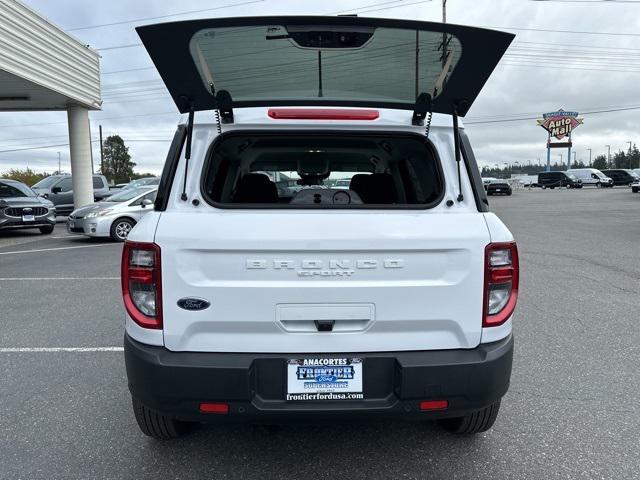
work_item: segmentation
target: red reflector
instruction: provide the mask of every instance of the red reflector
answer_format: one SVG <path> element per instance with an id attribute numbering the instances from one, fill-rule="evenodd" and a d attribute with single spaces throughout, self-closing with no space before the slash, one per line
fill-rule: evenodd
<path id="1" fill-rule="evenodd" d="M 375 120 L 379 118 L 379 111 L 371 109 L 321 109 L 299 108 L 270 108 L 268 111 L 268 117 L 275 119 L 321 120 Z"/>
<path id="2" fill-rule="evenodd" d="M 420 410 L 424 411 L 443 410 L 448 408 L 448 400 L 430 400 L 428 401 L 422 401 L 420 404 Z"/>
<path id="3" fill-rule="evenodd" d="M 490 274 L 491 278 L 490 282 L 493 284 L 499 284 L 508 282 L 512 280 L 513 276 L 513 268 L 499 268 L 497 269 L 491 269 Z"/>
<path id="4" fill-rule="evenodd" d="M 129 268 L 129 280 L 138 282 L 143 283 L 151 283 L 153 280 L 153 271 L 149 269 L 139 268 Z"/>
<path id="5" fill-rule="evenodd" d="M 227 414 L 229 411 L 229 405 L 225 403 L 210 403 L 204 402 L 206 403 L 200 403 L 199 409 L 201 413 L 214 414 Z"/>

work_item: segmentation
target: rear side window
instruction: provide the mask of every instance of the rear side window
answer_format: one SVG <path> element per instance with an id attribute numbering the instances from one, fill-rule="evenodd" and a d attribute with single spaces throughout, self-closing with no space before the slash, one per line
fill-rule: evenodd
<path id="1" fill-rule="evenodd" d="M 104 185 L 101 177 L 95 177 L 94 175 L 93 180 L 93 188 L 100 189 L 100 188 L 104 188 L 105 185 Z"/>
<path id="2" fill-rule="evenodd" d="M 59 191 L 63 192 L 67 192 L 71 191 L 73 187 L 72 184 L 72 179 L 70 177 L 62 179 L 59 183 L 58 182 L 55 186 L 60 188 L 61 190 Z"/>
<path id="3" fill-rule="evenodd" d="M 202 189 L 204 198 L 212 205 L 224 208 L 429 208 L 438 204 L 444 193 L 444 183 L 438 159 L 431 145 L 424 137 L 416 135 L 330 134 L 275 134 L 262 132 L 251 134 L 232 133 L 222 137 L 212 146 L 203 172 Z"/>

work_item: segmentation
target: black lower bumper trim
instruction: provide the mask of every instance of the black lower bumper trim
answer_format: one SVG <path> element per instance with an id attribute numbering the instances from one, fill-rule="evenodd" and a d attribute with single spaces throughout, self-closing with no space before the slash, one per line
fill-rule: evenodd
<path id="1" fill-rule="evenodd" d="M 514 342 L 512 336 L 491 344 L 482 344 L 475 349 L 405 352 L 389 352 L 329 354 L 256 354 L 173 352 L 161 347 L 144 345 L 125 335 L 124 350 L 129 387 L 132 394 L 150 408 L 183 420 L 254 420 L 262 418 L 316 418 L 320 415 L 366 415 L 417 416 L 424 418 L 437 418 L 457 416 L 489 406 L 499 400 L 507 391 L 510 379 Z M 297 402 L 284 401 L 286 393 L 286 361 L 290 358 L 320 358 L 358 357 L 363 359 L 363 378 L 364 400 Z M 200 402 L 223 402 L 229 404 L 229 415 L 209 415 L 198 412 Z M 446 410 L 420 413 L 419 402 L 430 399 L 445 399 L 450 404 Z"/>

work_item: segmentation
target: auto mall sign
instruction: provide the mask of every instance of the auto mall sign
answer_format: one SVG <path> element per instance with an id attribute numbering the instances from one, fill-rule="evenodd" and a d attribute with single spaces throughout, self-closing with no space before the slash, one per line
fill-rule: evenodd
<path id="1" fill-rule="evenodd" d="M 560 109 L 557 111 L 543 114 L 543 118 L 538 120 L 537 121 L 539 125 L 549 132 L 549 137 L 554 137 L 559 140 L 563 139 L 565 136 L 570 137 L 573 130 L 583 123 L 583 118 L 578 118 L 578 112 L 568 112 Z"/>

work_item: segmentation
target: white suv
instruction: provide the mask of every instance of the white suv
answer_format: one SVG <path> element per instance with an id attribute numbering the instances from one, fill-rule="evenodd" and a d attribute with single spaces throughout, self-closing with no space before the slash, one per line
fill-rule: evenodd
<path id="1" fill-rule="evenodd" d="M 179 109 L 189 115 L 178 128 L 164 168 L 153 212 L 146 215 L 130 233 L 122 253 L 122 285 L 126 310 L 125 361 L 136 418 L 144 434 L 160 439 L 176 437 L 193 421 L 312 419 L 328 415 L 363 416 L 388 415 L 427 420 L 440 419 L 451 432 L 474 433 L 491 428 L 509 384 L 513 351 L 512 320 L 518 289 L 518 253 L 511 233 L 489 209 L 483 185 L 468 138 L 459 124 L 511 41 L 511 34 L 454 25 L 351 17 L 264 17 L 188 21 L 142 27 L 137 30 Z M 350 178 L 349 189 L 327 187 L 337 179 Z M 276 184 L 295 183 L 302 188 L 277 190 Z"/>

